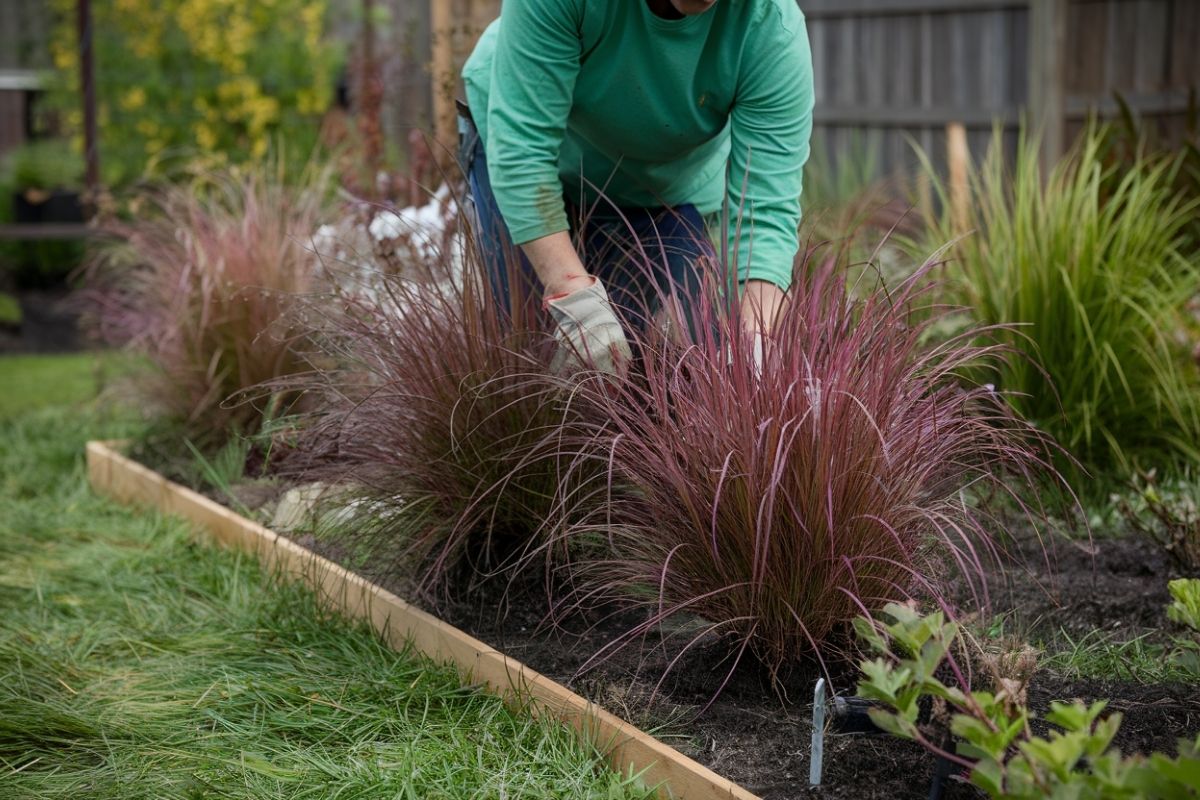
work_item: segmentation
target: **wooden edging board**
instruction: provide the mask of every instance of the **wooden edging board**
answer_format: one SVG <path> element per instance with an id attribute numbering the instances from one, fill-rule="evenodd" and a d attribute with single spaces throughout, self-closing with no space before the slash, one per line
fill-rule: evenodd
<path id="1" fill-rule="evenodd" d="M 604 753 L 612 768 L 623 774 L 636 773 L 648 786 L 659 786 L 659 797 L 686 800 L 734 799 L 759 800 L 753 794 L 539 673 L 329 560 L 191 490 L 173 482 L 119 453 L 120 443 L 92 441 L 87 444 L 88 477 L 94 490 L 120 501 L 148 506 L 192 522 L 222 545 L 256 555 L 265 568 L 308 584 L 326 605 L 348 617 L 368 621 L 389 645 L 400 650 L 407 642 L 435 661 L 453 663 L 466 681 L 475 683 L 538 716 L 558 719 L 570 725 L 584 742 Z"/>

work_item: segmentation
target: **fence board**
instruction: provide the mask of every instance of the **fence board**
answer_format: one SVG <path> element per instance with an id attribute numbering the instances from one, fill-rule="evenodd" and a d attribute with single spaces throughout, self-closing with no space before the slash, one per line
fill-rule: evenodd
<path id="1" fill-rule="evenodd" d="M 1170 15 L 1170 28 L 1174 36 L 1168 43 L 1171 56 L 1168 77 L 1168 86 L 1178 86 L 1195 85 L 1200 72 L 1200 3 L 1193 2 L 1173 3 Z"/>
<path id="2" fill-rule="evenodd" d="M 1027 2 L 900 2 L 896 0 L 833 1 L 801 4 L 807 18 L 816 74 L 817 104 L 814 119 L 815 129 L 835 152 L 853 139 L 856 147 L 873 147 L 883 173 L 911 169 L 915 162 L 910 143 L 912 139 L 936 155 L 947 122 L 960 122 L 967 126 L 972 143 L 984 140 L 994 123 L 1014 127 L 1028 95 L 1026 70 L 1014 68 L 1014 53 L 1027 54 Z"/>
<path id="3" fill-rule="evenodd" d="M 803 0 L 813 51 L 818 90 L 814 126 L 834 148 L 850 140 L 849 131 L 860 130 L 856 142 L 878 142 L 883 172 L 910 169 L 914 163 L 905 138 L 910 136 L 936 155 L 945 123 L 957 121 L 966 125 L 972 150 L 982 146 L 993 123 L 1001 125 L 1011 142 L 1024 110 L 1043 128 L 1047 114 L 1064 131 L 1054 152 L 1066 146 L 1089 114 L 1113 115 L 1117 107 L 1111 96 L 1117 91 L 1167 132 L 1181 130 L 1190 87 L 1200 87 L 1200 3 L 1193 0 L 1023 0 L 1019 2 L 956 0 Z M 1034 48 L 1031 32 L 1031 8 L 1043 15 L 1054 2 L 1063 2 L 1064 41 L 1048 57 Z"/>

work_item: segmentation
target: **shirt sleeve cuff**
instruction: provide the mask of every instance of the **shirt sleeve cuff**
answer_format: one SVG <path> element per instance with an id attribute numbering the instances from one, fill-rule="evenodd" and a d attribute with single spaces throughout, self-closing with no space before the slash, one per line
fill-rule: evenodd
<path id="1" fill-rule="evenodd" d="M 564 211 L 561 215 L 553 217 L 544 221 L 521 223 L 514 225 L 510 224 L 509 229 L 510 235 L 514 244 L 519 245 L 556 233 L 569 230 L 569 225 Z"/>
<path id="2" fill-rule="evenodd" d="M 765 260 L 768 262 L 742 267 L 739 271 L 739 282 L 744 283 L 754 280 L 758 280 L 772 283 L 784 291 L 788 290 L 792 282 L 792 274 L 791 263 L 786 259 L 781 257 Z"/>

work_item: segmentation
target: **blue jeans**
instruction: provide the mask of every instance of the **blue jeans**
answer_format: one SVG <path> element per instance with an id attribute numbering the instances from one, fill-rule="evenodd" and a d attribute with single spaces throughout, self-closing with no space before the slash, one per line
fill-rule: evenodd
<path id="1" fill-rule="evenodd" d="M 690 321 L 691 300 L 703 290 L 703 269 L 717 264 L 716 252 L 706 232 L 703 217 L 693 204 L 651 208 L 619 208 L 601 201 L 584 210 L 564 198 L 573 239 L 587 270 L 602 281 L 616 311 L 631 330 L 646 330 L 662 307 L 663 299 L 675 296 L 684 321 Z M 460 161 L 468 180 L 468 196 L 475 210 L 475 237 L 495 297 L 503 312 L 512 309 L 514 281 L 521 281 L 520 297 L 540 297 L 536 276 L 527 258 L 513 243 L 492 191 L 483 144 L 471 120 L 460 117 Z"/>

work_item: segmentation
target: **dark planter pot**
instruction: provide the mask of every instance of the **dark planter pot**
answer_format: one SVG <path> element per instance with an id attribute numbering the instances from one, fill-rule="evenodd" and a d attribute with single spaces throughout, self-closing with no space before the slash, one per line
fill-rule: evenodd
<path id="1" fill-rule="evenodd" d="M 38 198 L 39 202 L 34 202 L 23 192 L 16 192 L 13 197 L 15 222 L 21 224 L 56 223 L 81 223 L 85 221 L 80 193 L 66 190 L 54 190 L 44 199 Z"/>

